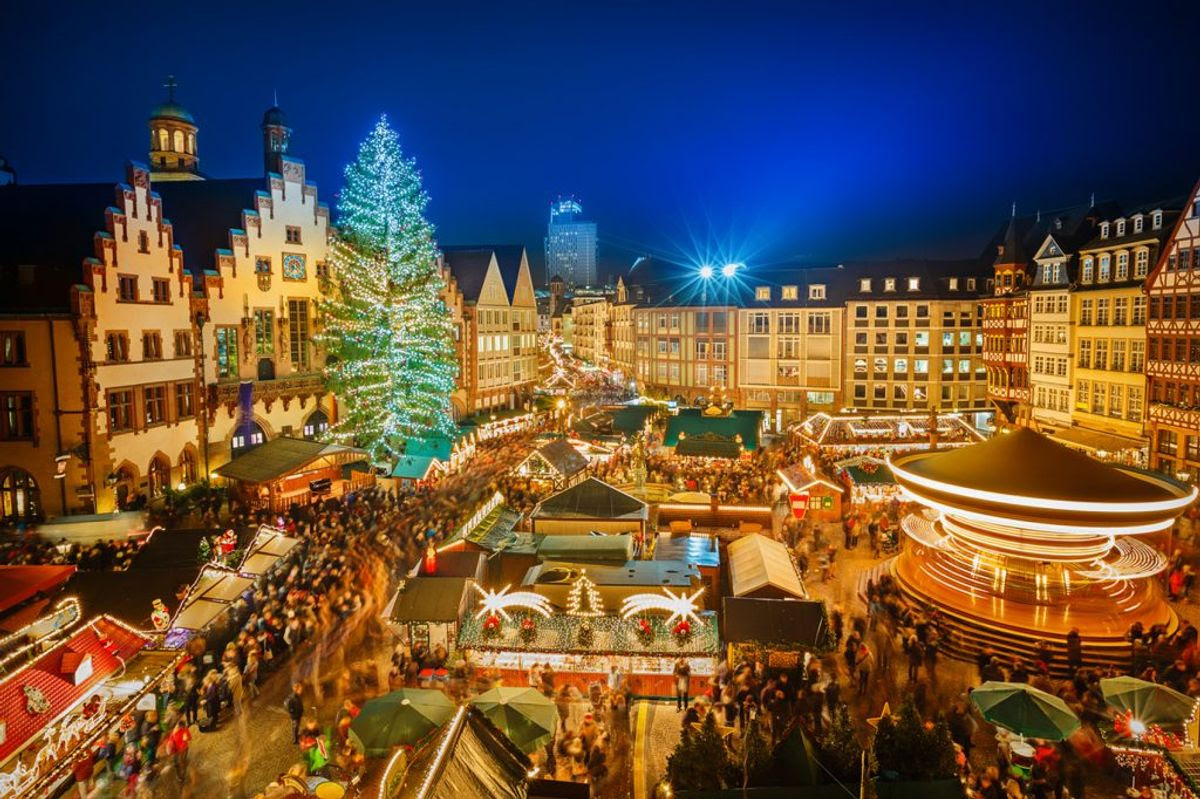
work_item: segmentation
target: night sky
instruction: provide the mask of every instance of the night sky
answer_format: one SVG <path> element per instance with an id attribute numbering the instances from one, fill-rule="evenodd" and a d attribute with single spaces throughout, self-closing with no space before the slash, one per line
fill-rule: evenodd
<path id="1" fill-rule="evenodd" d="M 0 149 L 25 183 L 120 180 L 126 159 L 146 159 L 146 111 L 165 96 L 164 75 L 178 76 L 178 99 L 199 119 L 201 170 L 212 176 L 249 176 L 261 169 L 259 121 L 275 90 L 295 129 L 293 147 L 331 205 L 345 164 L 380 113 L 387 113 L 423 172 L 439 237 L 445 243 L 521 241 L 539 261 L 549 201 L 573 193 L 599 227 L 606 267 L 645 253 L 680 261 L 736 257 L 753 266 L 797 257 L 816 263 L 855 258 L 974 255 L 1016 202 L 1021 212 L 1085 202 L 1090 194 L 1133 204 L 1185 193 L 1200 176 L 1200 3 L 1019 3 L 585 2 L 394 2 L 371 7 L 325 0 L 320 3 L 17 3 L 6 6 L 0 57 Z"/>

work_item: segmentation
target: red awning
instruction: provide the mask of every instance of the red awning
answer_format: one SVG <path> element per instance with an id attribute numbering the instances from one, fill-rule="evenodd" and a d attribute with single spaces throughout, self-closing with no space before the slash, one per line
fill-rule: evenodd
<path id="1" fill-rule="evenodd" d="M 48 592 L 60 586 L 68 580 L 77 569 L 73 566 L 20 566 L 0 566 L 0 615 L 42 592 Z"/>

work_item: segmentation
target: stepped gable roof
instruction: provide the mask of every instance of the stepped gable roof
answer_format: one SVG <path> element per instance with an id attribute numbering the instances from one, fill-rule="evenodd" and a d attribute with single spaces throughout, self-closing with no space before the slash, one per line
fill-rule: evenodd
<path id="1" fill-rule="evenodd" d="M 249 178 L 211 179 L 200 181 L 163 181 L 153 184 L 153 190 L 162 200 L 163 216 L 172 223 L 174 242 L 182 248 L 185 269 L 194 276 L 200 276 L 207 270 L 215 271 L 217 266 L 216 251 L 220 249 L 229 250 L 231 246 L 230 230 L 242 227 L 242 210 L 253 210 L 256 192 L 266 190 L 267 185 L 262 177 Z"/>
<path id="2" fill-rule="evenodd" d="M 98 183 L 25 185 L 17 184 L 0 186 L 0 282 L 5 288 L 0 294 L 0 313 L 31 312 L 67 312 L 70 308 L 70 290 L 72 285 L 83 282 L 83 260 L 95 256 L 94 240 L 97 233 L 105 230 L 105 209 L 115 204 L 116 183 Z"/>
<path id="3" fill-rule="evenodd" d="M 891 461 L 900 483 L 908 482 L 905 473 L 951 486 L 1021 498 L 1084 502 L 1131 503 L 1170 501 L 1185 495 L 1185 489 L 1171 490 L 1173 484 L 1160 477 L 1150 478 L 1105 464 L 1027 428 L 1018 428 L 1009 433 L 997 435 L 984 442 L 952 450 L 911 454 Z"/>
<path id="4" fill-rule="evenodd" d="M 593 519 L 644 518 L 648 515 L 646 503 L 594 477 L 590 477 L 576 485 L 542 500 L 533 511 L 533 516 L 539 518 L 570 518 Z"/>
<path id="5" fill-rule="evenodd" d="M 477 301 L 485 281 L 492 257 L 495 257 L 509 302 L 513 300 L 525 249 L 523 245 L 515 244 L 501 245 L 480 244 L 476 245 L 444 245 L 439 248 L 464 298 L 468 301 Z"/>

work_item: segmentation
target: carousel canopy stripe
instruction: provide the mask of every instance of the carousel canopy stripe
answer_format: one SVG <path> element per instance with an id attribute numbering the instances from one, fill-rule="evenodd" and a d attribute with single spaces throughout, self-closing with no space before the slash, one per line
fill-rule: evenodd
<path id="1" fill-rule="evenodd" d="M 827 628 L 825 603 L 821 601 L 785 599 L 765 599 L 746 597 L 724 597 L 722 601 L 724 639 L 726 643 L 753 645 L 784 649 L 790 648 L 821 649 L 826 644 Z"/>
<path id="2" fill-rule="evenodd" d="M 714 440 L 723 440 L 736 444 L 735 437 L 741 436 L 740 447 L 750 452 L 757 448 L 763 411 L 735 410 L 726 415 L 712 416 L 706 415 L 699 408 L 684 408 L 677 415 L 670 417 L 664 441 L 664 446 L 677 447 L 680 443 L 680 433 L 684 434 L 684 440 L 708 436 Z"/>
<path id="3" fill-rule="evenodd" d="M 393 622 L 401 623 L 416 622 L 452 622 L 458 620 L 463 598 L 469 579 L 461 577 L 417 577 L 406 581 L 398 594 L 390 617 Z"/>
<path id="4" fill-rule="evenodd" d="M 589 561 L 608 561 L 623 564 L 630 560 L 633 554 L 633 546 L 632 535 L 548 535 L 542 538 L 537 546 L 536 552 L 538 557 L 544 560 Z"/>
<path id="5" fill-rule="evenodd" d="M 901 483 L 919 489 L 956 493 L 981 500 L 1020 505 L 1039 500 L 1064 510 L 1076 510 L 1074 503 L 1104 505 L 1095 509 L 1119 512 L 1122 504 L 1156 503 L 1156 509 L 1182 508 L 1194 492 L 1162 476 L 1154 477 L 1107 465 L 1027 428 L 1018 429 L 965 448 L 930 453 L 926 452 L 893 458 L 892 465 Z"/>
<path id="6" fill-rule="evenodd" d="M 1114 548 L 1118 557 L 1112 561 L 1100 561 L 1094 569 L 1079 572 L 1080 576 L 1101 580 L 1124 580 L 1146 578 L 1159 573 L 1167 568 L 1168 560 L 1166 556 L 1153 547 L 1135 539 L 1124 537 L 1117 540 Z"/>
<path id="7" fill-rule="evenodd" d="M 323 459 L 329 459 L 329 466 L 351 459 L 367 459 L 367 451 L 351 447 L 293 438 L 280 437 L 268 441 L 213 471 L 220 476 L 246 483 L 258 484 L 271 482 L 303 469 Z"/>
<path id="8" fill-rule="evenodd" d="M 542 501 L 534 508 L 532 518 L 583 519 L 627 519 L 631 518 L 646 519 L 648 515 L 648 507 L 646 503 L 594 477 L 589 478 Z"/>
<path id="9" fill-rule="evenodd" d="M 783 543 L 756 533 L 742 537 L 728 545 L 727 553 L 734 596 L 739 597 L 768 589 L 799 599 L 806 599 L 807 595 L 787 548 Z"/>

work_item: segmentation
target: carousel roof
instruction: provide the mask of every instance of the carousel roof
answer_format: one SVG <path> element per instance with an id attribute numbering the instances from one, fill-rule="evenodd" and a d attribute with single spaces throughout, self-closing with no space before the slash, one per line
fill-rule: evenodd
<path id="1" fill-rule="evenodd" d="M 1064 502 L 1125 503 L 1167 502 L 1188 496 L 1184 487 L 1164 477 L 1109 466 L 1027 428 L 1019 428 L 1010 433 L 998 435 L 984 442 L 960 449 L 912 454 L 893 459 L 892 465 L 901 483 L 913 482 L 936 491 L 963 489 L 997 495 L 996 497 L 980 496 L 983 500 L 1007 498 L 1011 501 L 1018 498 Z"/>

